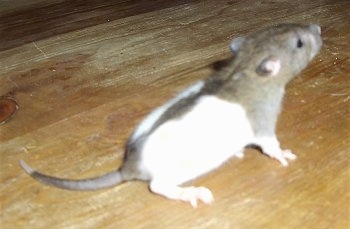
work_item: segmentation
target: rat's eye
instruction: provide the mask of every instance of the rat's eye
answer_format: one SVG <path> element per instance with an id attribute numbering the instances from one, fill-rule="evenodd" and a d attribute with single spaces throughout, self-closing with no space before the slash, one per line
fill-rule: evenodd
<path id="1" fill-rule="evenodd" d="M 297 48 L 302 48 L 304 45 L 303 41 L 300 39 L 298 39 L 297 42 Z"/>

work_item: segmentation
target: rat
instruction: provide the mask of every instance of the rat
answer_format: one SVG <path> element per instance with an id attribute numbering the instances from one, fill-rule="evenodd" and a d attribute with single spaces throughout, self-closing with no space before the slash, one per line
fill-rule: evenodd
<path id="1" fill-rule="evenodd" d="M 253 146 L 260 148 L 263 153 L 277 160 L 284 166 L 288 166 L 288 160 L 296 160 L 296 155 L 289 150 L 282 150 L 276 135 L 275 128 L 278 116 L 280 112 L 286 84 L 302 71 L 320 50 L 322 43 L 320 26 L 313 24 L 307 25 L 286 23 L 273 26 L 244 37 L 239 37 L 232 40 L 230 47 L 235 57 L 225 67 L 203 80 L 197 82 L 169 101 L 152 112 L 138 125 L 129 138 L 125 146 L 125 155 L 121 167 L 104 175 L 89 179 L 75 180 L 52 177 L 36 171 L 20 159 L 20 165 L 33 178 L 43 183 L 65 189 L 76 190 L 94 190 L 111 187 L 127 181 L 139 180 L 148 182 L 150 191 L 173 200 L 181 200 L 189 203 L 196 208 L 199 201 L 209 205 L 214 200 L 212 192 L 206 187 L 182 186 L 186 182 L 192 180 L 213 170 L 232 157 L 243 158 L 243 151 L 246 147 Z"/>

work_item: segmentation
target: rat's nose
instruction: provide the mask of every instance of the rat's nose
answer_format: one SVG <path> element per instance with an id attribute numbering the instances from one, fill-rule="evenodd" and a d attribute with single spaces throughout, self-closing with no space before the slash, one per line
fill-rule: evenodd
<path id="1" fill-rule="evenodd" d="M 309 27 L 312 32 L 320 35 L 321 33 L 321 27 L 319 25 L 315 24 L 311 24 Z"/>

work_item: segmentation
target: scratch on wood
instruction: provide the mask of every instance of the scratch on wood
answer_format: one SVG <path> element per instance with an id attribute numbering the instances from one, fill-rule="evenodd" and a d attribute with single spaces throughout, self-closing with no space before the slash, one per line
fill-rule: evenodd
<path id="1" fill-rule="evenodd" d="M 49 58 L 48 57 L 44 51 L 38 47 L 36 43 L 34 41 L 33 44 L 38 51 L 42 53 L 45 57 L 45 58 Z"/>
<path id="2" fill-rule="evenodd" d="M 12 80 L 10 76 L 8 76 L 7 79 L 8 81 L 15 85 L 16 88 L 19 88 L 19 86 L 16 82 Z"/>

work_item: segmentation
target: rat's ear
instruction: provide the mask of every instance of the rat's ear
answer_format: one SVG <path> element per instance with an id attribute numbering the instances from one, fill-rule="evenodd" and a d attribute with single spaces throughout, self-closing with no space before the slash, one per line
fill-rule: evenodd
<path id="1" fill-rule="evenodd" d="M 278 74 L 281 68 L 281 61 L 277 57 L 271 56 L 266 58 L 259 64 L 259 65 L 256 69 L 256 73 L 261 76 L 274 76 Z"/>
<path id="2" fill-rule="evenodd" d="M 245 38 L 243 37 L 238 37 L 234 39 L 233 39 L 231 43 L 230 44 L 230 48 L 233 53 L 236 54 L 245 40 Z"/>

